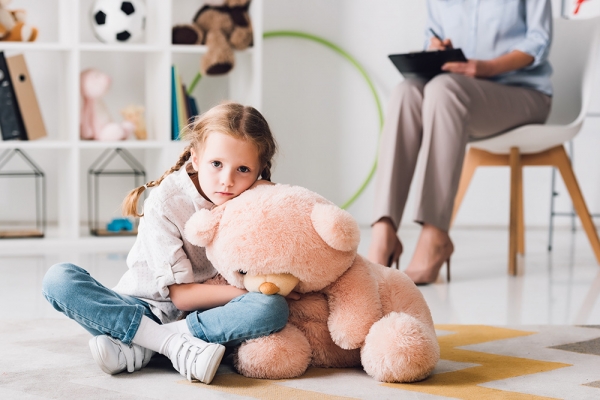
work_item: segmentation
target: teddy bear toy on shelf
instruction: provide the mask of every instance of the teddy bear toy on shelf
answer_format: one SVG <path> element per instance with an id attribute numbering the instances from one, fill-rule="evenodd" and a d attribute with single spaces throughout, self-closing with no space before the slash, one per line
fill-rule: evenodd
<path id="1" fill-rule="evenodd" d="M 147 140 L 147 133 L 144 114 L 144 107 L 139 105 L 129 105 L 120 111 L 125 121 L 129 121 L 135 126 L 134 133 L 135 137 L 139 140 Z"/>
<path id="2" fill-rule="evenodd" d="M 12 0 L 0 0 L 0 41 L 13 41 L 32 42 L 37 38 L 38 32 L 37 28 L 27 24 L 26 21 L 26 11 L 21 9 L 17 10 L 10 10 L 6 7 L 11 3 Z"/>
<path id="3" fill-rule="evenodd" d="M 428 377 L 439 359 L 440 351 L 430 311 L 420 291 L 403 272 L 372 263 L 356 253 L 361 231 L 351 215 L 319 195 L 301 187 L 277 184 L 256 186 L 218 207 L 200 210 L 191 217 L 185 228 L 186 238 L 193 244 L 205 247 L 207 256 L 215 268 L 233 286 L 270 295 L 278 294 L 285 295 L 294 290 L 302 295 L 300 299 L 288 301 L 290 312 L 288 323 L 282 331 L 243 343 L 234 354 L 234 366 L 243 375 L 254 378 L 279 379 L 298 377 L 310 366 L 335 368 L 362 366 L 371 377 L 384 382 L 414 382 Z"/>
<path id="4" fill-rule="evenodd" d="M 80 126 L 80 135 L 82 139 L 107 141 L 124 140 L 134 134 L 136 126 L 133 122 L 126 120 L 119 123 L 113 122 L 102 98 L 109 90 L 111 83 L 111 78 L 104 72 L 92 68 L 82 71 L 80 75 L 80 86 L 82 98 L 82 104 Z"/>
<path id="5" fill-rule="evenodd" d="M 234 50 L 244 50 L 253 44 L 253 35 L 251 22 L 248 11 L 251 0 L 210 0 L 196 13 L 191 24 L 177 25 L 172 28 L 172 44 L 203 44 L 207 45 L 207 51 L 201 59 L 201 70 L 204 74 L 213 75 L 219 75 L 227 73 L 233 68 L 235 61 Z"/>

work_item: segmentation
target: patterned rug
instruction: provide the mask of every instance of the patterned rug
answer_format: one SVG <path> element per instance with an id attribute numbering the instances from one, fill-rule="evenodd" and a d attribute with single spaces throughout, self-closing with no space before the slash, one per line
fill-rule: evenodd
<path id="1" fill-rule="evenodd" d="M 3 321 L 0 325 L 0 399 L 185 399 L 189 398 L 216 399 L 440 399 L 449 398 L 472 399 L 600 399 L 600 326 L 548 326 L 502 327 L 474 325 L 437 325 L 442 358 L 432 376 L 424 381 L 412 384 L 388 384 L 375 381 L 359 369 L 310 369 L 301 378 L 275 381 L 250 379 L 234 373 L 229 365 L 223 364 L 211 385 L 188 382 L 173 370 L 169 360 L 161 356 L 155 357 L 145 369 L 132 374 L 106 375 L 93 362 L 87 346 L 89 335 L 74 322 L 64 319 L 44 319 L 35 321 Z"/>

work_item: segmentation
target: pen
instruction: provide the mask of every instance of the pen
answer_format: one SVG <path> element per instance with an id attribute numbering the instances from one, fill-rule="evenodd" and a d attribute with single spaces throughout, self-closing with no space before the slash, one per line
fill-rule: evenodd
<path id="1" fill-rule="evenodd" d="M 429 28 L 429 30 L 435 38 L 436 38 L 441 42 L 443 42 L 443 39 L 431 28 Z"/>

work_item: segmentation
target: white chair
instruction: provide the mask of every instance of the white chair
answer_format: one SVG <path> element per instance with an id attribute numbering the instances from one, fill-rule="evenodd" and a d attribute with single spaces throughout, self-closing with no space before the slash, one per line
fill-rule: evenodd
<path id="1" fill-rule="evenodd" d="M 524 236 L 522 173 L 522 166 L 554 166 L 560 171 L 577 213 L 590 242 L 597 260 L 600 265 L 600 242 L 589 212 L 581 192 L 563 144 L 571 139 L 580 131 L 589 106 L 594 76 L 600 72 L 598 59 L 600 47 L 600 17 L 586 20 L 574 20 L 558 19 L 554 20 L 554 36 L 549 58 L 554 71 L 552 78 L 554 90 L 551 113 L 546 124 L 534 124 L 521 126 L 501 135 L 488 139 L 471 142 L 468 146 L 453 210 L 453 221 L 456 215 L 476 168 L 480 166 L 510 166 L 511 171 L 510 186 L 509 260 L 508 267 L 509 274 L 516 275 L 517 253 L 524 254 L 525 247 Z"/>

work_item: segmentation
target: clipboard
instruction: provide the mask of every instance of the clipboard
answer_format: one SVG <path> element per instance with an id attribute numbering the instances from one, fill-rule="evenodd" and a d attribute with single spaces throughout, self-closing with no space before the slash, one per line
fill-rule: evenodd
<path id="1" fill-rule="evenodd" d="M 388 56 L 393 63 L 405 79 L 414 78 L 430 79 L 441 73 L 446 73 L 440 69 L 447 62 L 466 62 L 467 60 L 460 48 L 452 49 L 440 51 L 429 51 L 409 53 L 399 54 L 392 54 Z"/>

